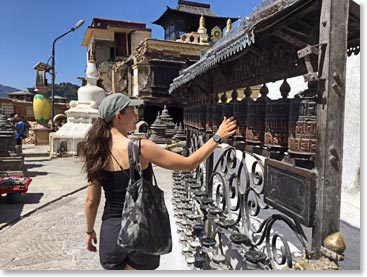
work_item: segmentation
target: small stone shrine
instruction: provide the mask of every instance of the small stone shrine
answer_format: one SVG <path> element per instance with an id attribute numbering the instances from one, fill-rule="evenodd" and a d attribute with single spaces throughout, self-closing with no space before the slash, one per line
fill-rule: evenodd
<path id="1" fill-rule="evenodd" d="M 152 133 L 149 139 L 154 142 L 160 144 L 171 144 L 172 142 L 172 138 L 175 134 L 175 124 L 166 107 L 165 105 L 163 110 L 161 114 L 158 113 L 156 120 L 153 123 L 150 128 Z"/>
<path id="2" fill-rule="evenodd" d="M 167 149 L 169 150 L 176 153 L 184 155 L 184 153 L 186 146 L 186 136 L 185 131 L 182 125 L 178 123 L 175 133 L 176 134 L 172 137 L 173 145 Z"/>
<path id="3" fill-rule="evenodd" d="M 175 134 L 172 138 L 173 141 L 177 143 L 180 142 L 184 141 L 186 144 L 186 136 L 183 126 L 180 124 L 177 125 L 177 130 Z"/>
<path id="4" fill-rule="evenodd" d="M 170 140 L 167 140 L 165 136 L 166 124 L 161 120 L 159 112 L 156 118 L 156 119 L 150 127 L 152 133 L 148 140 L 150 140 L 155 143 L 160 144 L 164 144 L 169 143 Z"/>
<path id="5" fill-rule="evenodd" d="M 160 116 L 161 121 L 166 125 L 165 133 L 165 137 L 168 139 L 172 138 L 173 137 L 175 133 L 174 129 L 175 127 L 175 122 L 174 124 L 173 119 L 170 115 L 166 106 L 165 105 L 163 111 L 162 109 L 162 113 Z"/>

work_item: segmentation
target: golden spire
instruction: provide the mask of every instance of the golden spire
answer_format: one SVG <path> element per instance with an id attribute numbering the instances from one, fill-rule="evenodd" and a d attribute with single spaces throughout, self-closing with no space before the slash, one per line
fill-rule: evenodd
<path id="1" fill-rule="evenodd" d="M 200 18 L 200 24 L 199 22 L 200 28 L 205 28 L 205 19 L 202 14 Z"/>
<path id="2" fill-rule="evenodd" d="M 231 26 L 232 22 L 230 18 L 227 20 L 226 32 L 229 33 L 231 30 Z"/>
<path id="3" fill-rule="evenodd" d="M 205 27 L 205 19 L 203 15 L 201 15 L 199 23 L 199 27 L 197 32 L 200 33 L 206 33 L 207 31 L 207 29 Z"/>

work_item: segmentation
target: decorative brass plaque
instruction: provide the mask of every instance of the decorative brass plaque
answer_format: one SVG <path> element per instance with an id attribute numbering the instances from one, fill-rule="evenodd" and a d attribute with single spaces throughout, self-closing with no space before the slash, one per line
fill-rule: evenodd
<path id="1" fill-rule="evenodd" d="M 265 203 L 282 212 L 286 215 L 292 218 L 298 222 L 308 227 L 314 226 L 314 216 L 316 204 L 316 173 L 312 171 L 298 167 L 282 162 L 270 159 L 265 159 L 265 173 L 264 196 Z"/>

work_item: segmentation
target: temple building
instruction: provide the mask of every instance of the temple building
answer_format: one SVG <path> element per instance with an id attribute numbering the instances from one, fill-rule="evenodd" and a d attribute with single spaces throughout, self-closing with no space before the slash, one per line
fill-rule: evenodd
<path id="1" fill-rule="evenodd" d="M 227 20 L 230 19 L 233 23 L 239 18 L 226 18 L 217 16 L 211 9 L 209 4 L 198 3 L 189 1 L 178 0 L 178 5 L 175 10 L 167 6 L 166 11 L 156 20 L 152 23 L 162 26 L 164 29 L 164 34 L 165 40 L 176 40 L 181 39 L 182 36 L 188 33 L 195 32 L 200 28 L 199 23 L 202 15 L 205 19 L 205 28 L 210 32 L 212 41 L 222 37 L 222 31 L 227 25 Z"/>
<path id="2" fill-rule="evenodd" d="M 82 42 L 82 46 L 87 46 L 87 62 L 96 63 L 99 75 L 99 80 L 98 84 L 104 88 L 108 92 L 127 92 L 127 72 L 120 67 L 117 69 L 115 65 L 126 61 L 140 42 L 146 38 L 151 37 L 151 29 L 146 28 L 146 24 L 108 19 L 93 18 L 91 25 L 87 29 Z M 80 77 L 82 81 L 85 77 Z"/>
<path id="3" fill-rule="evenodd" d="M 145 107 L 139 119 L 146 121 L 151 126 L 159 113 L 166 107 L 173 119 L 174 123 L 181 123 L 183 119 L 183 105 L 182 100 L 174 98 L 168 93 L 169 87 L 173 80 L 186 68 L 198 61 L 205 52 L 210 49 L 214 42 L 222 37 L 224 29 L 230 31 L 231 25 L 238 18 L 219 17 L 212 11 L 209 4 L 178 0 L 177 9 L 168 8 L 154 23 L 163 27 L 165 40 L 152 39 L 151 30 L 142 23 L 97 18 L 93 19 L 85 34 L 82 45 L 87 47 L 87 56 L 88 62 L 95 62 L 99 73 L 99 85 L 109 93 L 121 92 L 131 97 L 140 98 L 145 101 Z"/>

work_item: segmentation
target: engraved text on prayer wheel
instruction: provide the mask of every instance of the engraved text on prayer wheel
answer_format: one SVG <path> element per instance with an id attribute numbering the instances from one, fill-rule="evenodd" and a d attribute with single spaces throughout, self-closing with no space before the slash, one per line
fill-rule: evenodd
<path id="1" fill-rule="evenodd" d="M 308 157 L 316 154 L 317 148 L 317 117 L 316 112 L 317 104 L 313 98 L 305 98 L 303 99 L 297 98 L 291 100 L 290 108 L 289 127 L 288 152 L 290 154 L 300 155 Z"/>
<path id="2" fill-rule="evenodd" d="M 282 99 L 278 100 L 270 100 L 267 102 L 266 109 L 265 128 L 265 132 L 264 145 L 271 148 L 279 148 L 277 149 L 283 148 L 286 150 L 288 146 L 288 131 L 289 109 L 289 99 Z"/>

